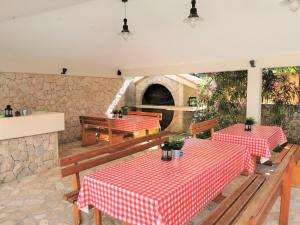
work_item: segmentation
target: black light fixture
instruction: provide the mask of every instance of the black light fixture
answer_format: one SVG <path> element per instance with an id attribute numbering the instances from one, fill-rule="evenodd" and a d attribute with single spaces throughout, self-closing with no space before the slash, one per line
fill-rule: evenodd
<path id="1" fill-rule="evenodd" d="M 68 69 L 66 68 L 62 68 L 62 70 L 61 74 L 64 75 L 66 74 Z"/>
<path id="2" fill-rule="evenodd" d="M 122 31 L 118 34 L 122 36 L 124 40 L 127 40 L 129 36 L 133 35 L 132 34 L 129 30 L 128 24 L 127 23 L 127 19 L 126 4 L 129 1 L 127 0 L 122 0 L 122 1 L 124 4 L 125 18 L 124 16 L 123 22 L 123 26 Z"/>
<path id="3" fill-rule="evenodd" d="M 117 71 L 117 75 L 120 76 L 122 75 L 122 71 L 120 69 Z"/>
<path id="4" fill-rule="evenodd" d="M 250 60 L 249 62 L 251 67 L 254 68 L 256 67 L 256 63 L 255 60 Z"/>
<path id="5" fill-rule="evenodd" d="M 190 10 L 190 13 L 188 17 L 183 21 L 188 24 L 193 28 L 195 27 L 200 20 L 203 20 L 203 18 L 199 17 L 196 6 L 196 0 L 193 0 L 191 1 L 192 7 Z"/>

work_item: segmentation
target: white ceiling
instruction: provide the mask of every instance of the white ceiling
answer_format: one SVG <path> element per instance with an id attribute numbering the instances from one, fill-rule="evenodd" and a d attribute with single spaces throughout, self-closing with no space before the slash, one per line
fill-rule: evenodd
<path id="1" fill-rule="evenodd" d="M 120 0 L 0 0 L 0 71 L 19 71 L 26 72 L 59 73 L 63 66 L 68 67 L 70 72 L 74 74 L 91 75 L 114 75 L 117 68 L 130 69 L 181 64 L 186 64 L 244 58 L 249 59 L 261 57 L 300 52 L 300 10 L 294 13 L 285 7 L 280 7 L 279 0 L 197 0 L 198 14 L 205 19 L 194 30 L 182 22 L 187 15 L 191 6 L 189 0 L 129 0 L 127 9 L 129 28 L 135 34 L 126 42 L 117 33 L 121 30 L 123 15 L 123 5 Z"/>

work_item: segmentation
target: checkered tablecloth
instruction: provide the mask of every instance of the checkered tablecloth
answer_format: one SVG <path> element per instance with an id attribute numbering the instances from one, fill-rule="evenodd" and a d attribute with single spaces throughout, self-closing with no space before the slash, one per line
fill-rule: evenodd
<path id="1" fill-rule="evenodd" d="M 161 160 L 161 150 L 155 150 L 144 155 L 122 163 L 114 165 L 84 177 L 78 200 L 78 204 L 79 208 L 84 208 L 91 205 L 115 218 L 133 225 L 185 225 L 202 209 L 221 192 L 224 188 L 228 184 L 245 169 L 253 173 L 253 166 L 250 155 L 245 146 L 235 145 L 190 138 L 192 139 L 187 139 L 183 148 L 184 154 L 182 158 L 177 159 L 167 162 Z"/>
<path id="2" fill-rule="evenodd" d="M 127 115 L 128 116 L 123 116 L 123 118 L 112 119 L 112 125 L 113 129 L 125 131 L 130 132 L 136 132 L 144 130 L 148 130 L 154 128 L 160 128 L 159 118 L 145 116 Z"/>
<path id="3" fill-rule="evenodd" d="M 279 145 L 286 142 L 287 139 L 281 127 L 270 126 L 254 125 L 251 131 L 244 131 L 244 124 L 236 124 L 234 125 L 214 133 L 212 137 L 212 141 L 218 141 L 228 143 L 238 144 L 246 146 L 249 150 L 252 155 L 268 158 L 272 157 L 271 156 L 270 152 Z"/>

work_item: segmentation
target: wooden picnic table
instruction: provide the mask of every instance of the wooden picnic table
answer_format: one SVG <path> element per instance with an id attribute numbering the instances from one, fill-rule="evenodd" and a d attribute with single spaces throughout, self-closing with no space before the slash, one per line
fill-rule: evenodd
<path id="1" fill-rule="evenodd" d="M 132 115 L 125 115 L 121 118 L 113 118 L 106 115 L 88 115 L 84 116 L 79 117 L 82 127 L 82 146 L 87 146 L 98 142 L 96 135 L 97 134 L 105 133 L 111 143 L 116 143 L 122 141 L 125 135 L 131 134 L 135 137 L 140 137 L 145 135 L 149 133 L 155 133 L 159 132 L 160 128 L 159 118 L 157 117 L 146 116 Z"/>
<path id="2" fill-rule="evenodd" d="M 124 114 L 122 118 L 115 118 L 105 115 L 90 115 L 86 116 L 81 116 L 84 117 L 89 118 L 95 120 L 104 120 L 102 119 L 110 120 L 111 122 L 112 129 L 115 130 L 134 133 L 152 129 L 153 128 L 160 128 L 159 118 L 149 116 L 129 115 L 125 115 Z"/>
<path id="3" fill-rule="evenodd" d="M 117 164 L 88 175 L 83 178 L 82 186 L 79 193 L 77 204 L 79 208 L 87 208 L 89 205 L 95 207 L 98 211 L 106 213 L 113 217 L 129 224 L 135 225 L 139 224 L 148 225 L 158 224 L 163 225 L 185 225 L 202 209 L 211 201 L 220 194 L 225 187 L 245 169 L 252 173 L 253 171 L 253 165 L 249 151 L 245 146 L 210 141 L 191 138 L 186 140 L 183 148 L 184 156 L 178 159 L 166 162 L 161 160 L 161 150 L 157 149 L 128 161 Z M 99 215 L 96 224 L 100 224 Z"/>

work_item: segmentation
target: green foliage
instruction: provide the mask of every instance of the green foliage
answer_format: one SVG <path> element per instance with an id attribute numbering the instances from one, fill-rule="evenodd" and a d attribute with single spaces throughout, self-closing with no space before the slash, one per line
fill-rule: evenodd
<path id="1" fill-rule="evenodd" d="M 212 79 L 216 86 L 212 96 L 206 101 L 206 107 L 203 108 L 196 111 L 194 115 L 194 122 L 204 121 L 212 118 L 217 117 L 220 119 L 220 129 L 236 123 L 244 123 L 246 116 L 246 103 L 247 81 L 247 71 L 233 71 L 231 72 L 225 72 L 211 73 L 203 75 L 198 75 L 198 77 L 204 78 L 208 78 Z M 201 95 L 203 86 L 199 86 L 199 93 L 197 97 L 199 100 L 197 101 L 203 102 L 203 96 Z"/>
<path id="2" fill-rule="evenodd" d="M 286 68 L 272 69 L 264 69 L 263 72 L 263 84 L 262 97 L 264 102 L 269 103 L 271 99 L 271 102 L 277 104 L 293 104 L 298 94 L 298 89 L 296 84 L 290 81 L 290 75 L 293 74 L 297 73 L 297 68 L 295 67 L 284 67 Z"/>
<path id="3" fill-rule="evenodd" d="M 170 144 L 171 148 L 175 150 L 179 150 L 183 147 L 185 138 L 183 137 L 185 136 L 177 135 L 173 135 L 175 136 L 171 136 L 170 139 Z"/>
<path id="4" fill-rule="evenodd" d="M 269 120 L 273 126 L 274 125 L 285 127 L 288 121 L 287 120 L 294 112 L 294 108 L 289 105 L 293 105 L 299 96 L 299 92 L 298 88 L 296 84 L 290 81 L 290 75 L 299 73 L 299 67 L 282 67 L 284 68 L 268 69 L 263 69 L 263 87 L 262 94 L 263 102 L 270 103 L 274 103 L 270 108 L 270 114 L 271 118 Z"/>

